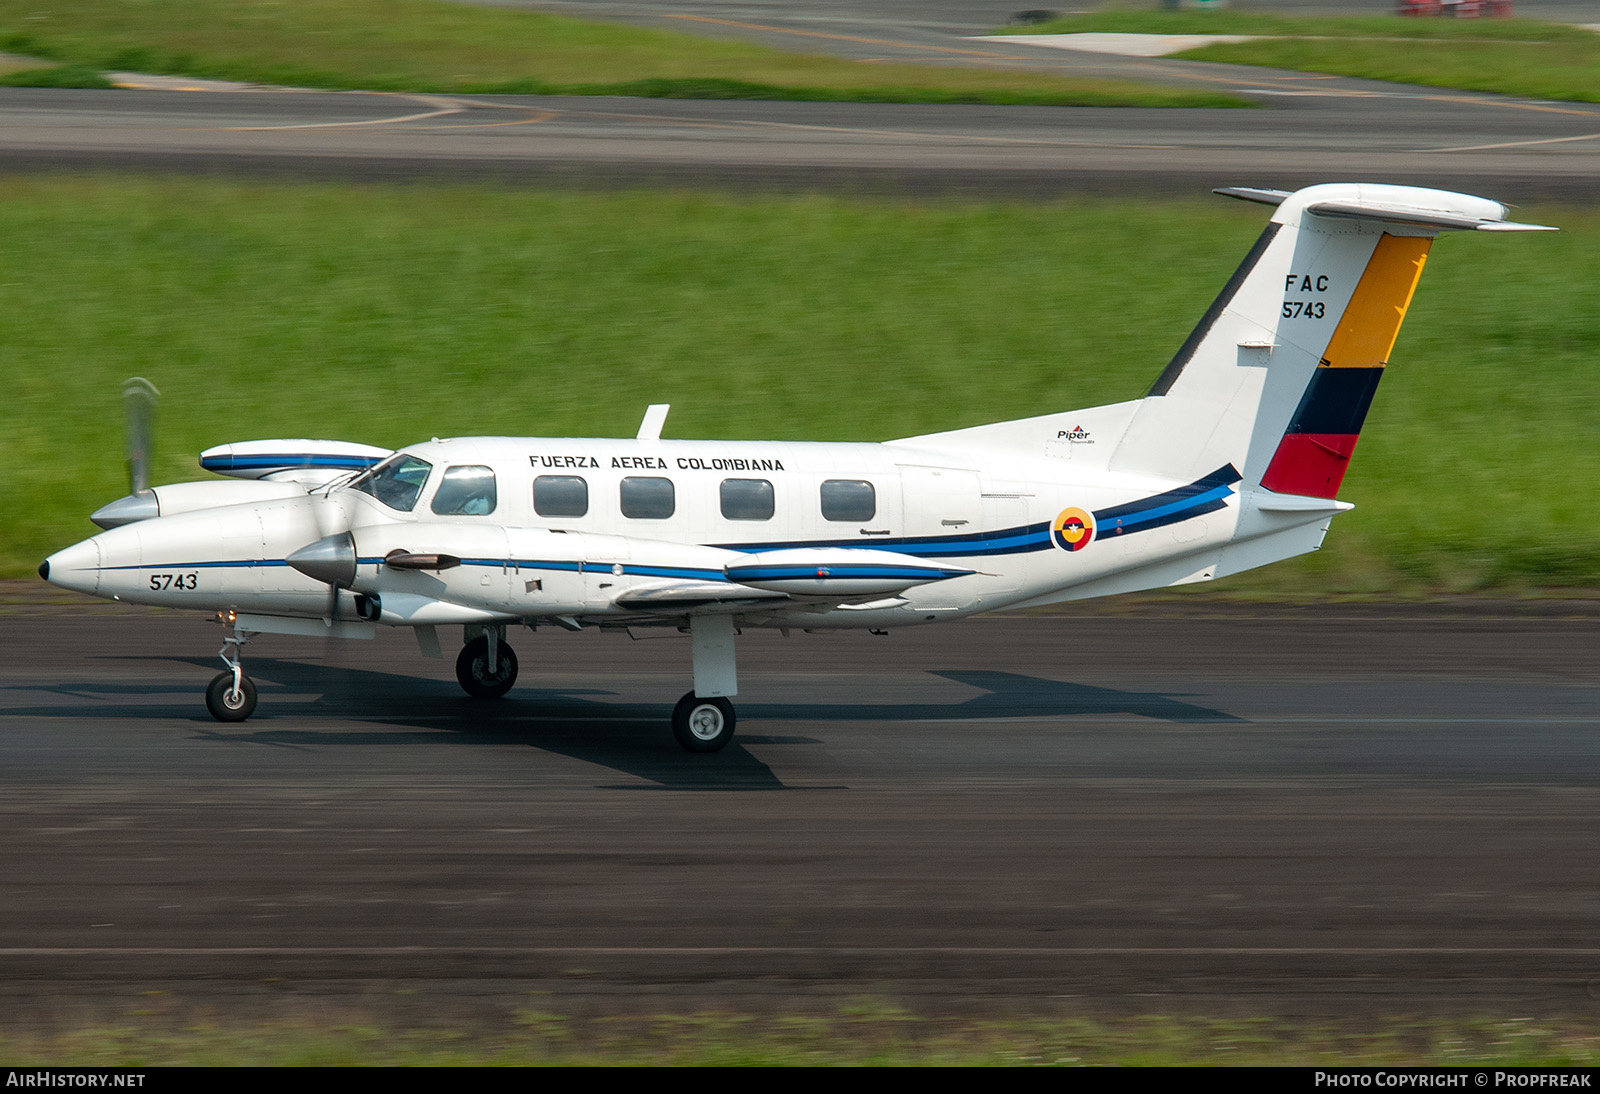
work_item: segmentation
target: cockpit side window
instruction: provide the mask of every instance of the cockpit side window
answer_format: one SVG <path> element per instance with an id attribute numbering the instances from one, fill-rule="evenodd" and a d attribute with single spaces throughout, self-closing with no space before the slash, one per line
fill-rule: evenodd
<path id="1" fill-rule="evenodd" d="M 392 509 L 411 513 L 432 470 L 432 464 L 401 452 L 388 458 L 351 482 L 348 488 L 368 494 Z"/>
<path id="2" fill-rule="evenodd" d="M 477 465 L 450 466 L 446 471 L 431 503 L 432 512 L 441 515 L 486 515 L 494 512 L 497 504 L 496 478 L 491 468 Z"/>

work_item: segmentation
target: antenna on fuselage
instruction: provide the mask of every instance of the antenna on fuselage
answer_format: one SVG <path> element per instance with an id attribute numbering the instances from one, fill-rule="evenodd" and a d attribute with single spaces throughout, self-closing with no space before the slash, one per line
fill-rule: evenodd
<path id="1" fill-rule="evenodd" d="M 150 489 L 150 468 L 156 407 L 159 401 L 159 392 L 149 380 L 135 376 L 125 381 L 122 388 L 126 423 L 125 436 L 128 469 L 131 495 L 144 495 Z"/>
<path id="2" fill-rule="evenodd" d="M 647 409 L 636 436 L 637 440 L 659 440 L 671 404 L 650 404 Z"/>

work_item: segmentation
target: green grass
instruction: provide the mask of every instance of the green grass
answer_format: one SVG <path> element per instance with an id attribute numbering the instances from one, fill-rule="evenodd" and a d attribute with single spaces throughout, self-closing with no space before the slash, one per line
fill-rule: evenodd
<path id="1" fill-rule="evenodd" d="M 1354 45 L 1345 40 L 1277 39 L 1245 43 L 1219 43 L 1177 55 L 1185 59 L 1254 65 L 1548 100 L 1600 102 L 1600 34 L 1585 32 L 1587 39 L 1578 41 L 1554 39 L 1544 42 L 1405 41 L 1363 41 Z"/>
<path id="2" fill-rule="evenodd" d="M 23 68 L 0 74 L 0 86 L 71 88 L 108 89 L 116 86 L 96 69 L 81 65 L 62 65 L 39 68 Z"/>
<path id="3" fill-rule="evenodd" d="M 1555 100 L 1600 101 L 1600 34 L 1568 25 L 1529 19 L 1458 20 L 1437 18 L 1361 17 L 1300 17 L 1234 12 L 1191 12 L 1110 11 L 1065 18 L 1035 28 L 1009 28 L 999 33 L 1071 33 L 1086 32 L 1236 34 L 1269 36 L 1260 41 L 1214 44 L 1176 55 L 1185 59 L 1262 66 Z"/>
<path id="4" fill-rule="evenodd" d="M 170 1030 L 136 1017 L 112 1027 L 39 1034 L 0 1032 L 0 1067 L 286 1066 L 510 1066 L 556 1065 L 783 1066 L 1449 1066 L 1593 1067 L 1600 1062 L 1600 1037 L 1592 1021 L 1395 1019 L 1304 1021 L 1154 1017 L 1105 1021 L 1075 1018 L 971 1020 L 921 1017 L 878 1004 L 824 1016 L 752 1016 L 722 1013 L 577 1018 L 526 1010 L 504 1030 L 472 1033 L 390 1028 L 371 1022 L 228 1023 L 213 1019 Z"/>
<path id="5" fill-rule="evenodd" d="M 604 24 L 543 13 L 416 0 L 0 0 L 0 49 L 104 71 L 125 71 L 310 87 L 467 93 L 612 94 L 766 98 L 1061 105 L 1250 106 L 1234 96 L 1115 81 L 1077 80 L 1024 72 L 857 62 L 669 32 Z"/>
<path id="6" fill-rule="evenodd" d="M 175 179 L 27 177 L 0 180 L 0 237 L 8 240 L 0 303 L 10 320 L 0 353 L 9 390 L 0 408 L 1 576 L 28 576 L 44 555 L 92 532 L 86 513 L 125 492 L 118 388 L 127 375 L 147 375 L 163 392 L 155 481 L 196 479 L 195 455 L 206 446 L 250 438 L 324 436 L 394 446 L 436 435 L 631 436 L 647 402 L 672 402 L 668 437 L 878 440 L 1141 396 L 1259 233 L 1265 209 L 1221 201 L 1073 201 L 1054 204 L 829 197 L 739 197 L 713 193 L 539 193 L 470 185 L 256 184 Z M 1343 490 L 1358 509 L 1337 521 L 1322 553 L 1228 581 L 1240 594 L 1382 596 L 1600 586 L 1600 547 L 1589 512 L 1600 473 L 1600 341 L 1591 294 L 1600 277 L 1600 214 L 1552 210 L 1522 211 L 1566 230 L 1539 236 L 1452 235 L 1438 242 Z"/>

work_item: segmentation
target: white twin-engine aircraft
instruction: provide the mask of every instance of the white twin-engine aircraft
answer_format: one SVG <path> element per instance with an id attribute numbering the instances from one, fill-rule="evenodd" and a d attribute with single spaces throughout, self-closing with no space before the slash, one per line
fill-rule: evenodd
<path id="1" fill-rule="evenodd" d="M 651 406 L 635 439 L 471 438 L 427 441 L 394 452 L 338 442 L 278 440 L 223 445 L 201 454 L 202 468 L 235 478 L 146 488 L 135 465 L 135 492 L 93 514 L 105 532 L 52 555 L 39 569 L 48 582 L 110 599 L 214 611 L 233 628 L 205 698 L 217 720 L 242 721 L 256 708 L 256 688 L 240 669 L 239 648 L 258 632 L 372 638 L 378 625 L 412 626 L 424 653 L 440 656 L 439 626 L 464 627 L 456 675 L 469 696 L 503 696 L 518 674 L 506 627 L 678 628 L 691 636 L 693 685 L 672 714 L 674 736 L 689 751 L 721 750 L 734 734 L 735 638 L 742 628 L 883 629 L 1218 578 L 1318 549 L 1333 516 L 1351 506 L 1334 499 L 1434 236 L 1442 230 L 1548 230 L 1507 221 L 1504 205 L 1457 193 L 1389 185 L 1332 184 L 1294 192 L 1236 188 L 1216 192 L 1278 207 L 1268 227 L 1145 397 L 1134 401 L 880 443 L 709 442 L 660 439 L 667 406 Z"/>

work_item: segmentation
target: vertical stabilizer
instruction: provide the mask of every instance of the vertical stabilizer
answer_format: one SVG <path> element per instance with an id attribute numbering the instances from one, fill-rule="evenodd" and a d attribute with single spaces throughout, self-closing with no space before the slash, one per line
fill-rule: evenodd
<path id="1" fill-rule="evenodd" d="M 1505 221 L 1506 207 L 1479 197 L 1412 187 L 1333 183 L 1286 194 L 1274 191 L 1232 191 L 1230 195 L 1279 205 L 1276 214 L 1241 265 L 1140 404 L 1111 461 L 1111 469 L 1191 481 L 1231 465 L 1249 487 L 1259 485 L 1276 492 L 1332 498 L 1335 494 L 1417 284 L 1432 240 L 1441 230 L 1544 230 Z"/>

